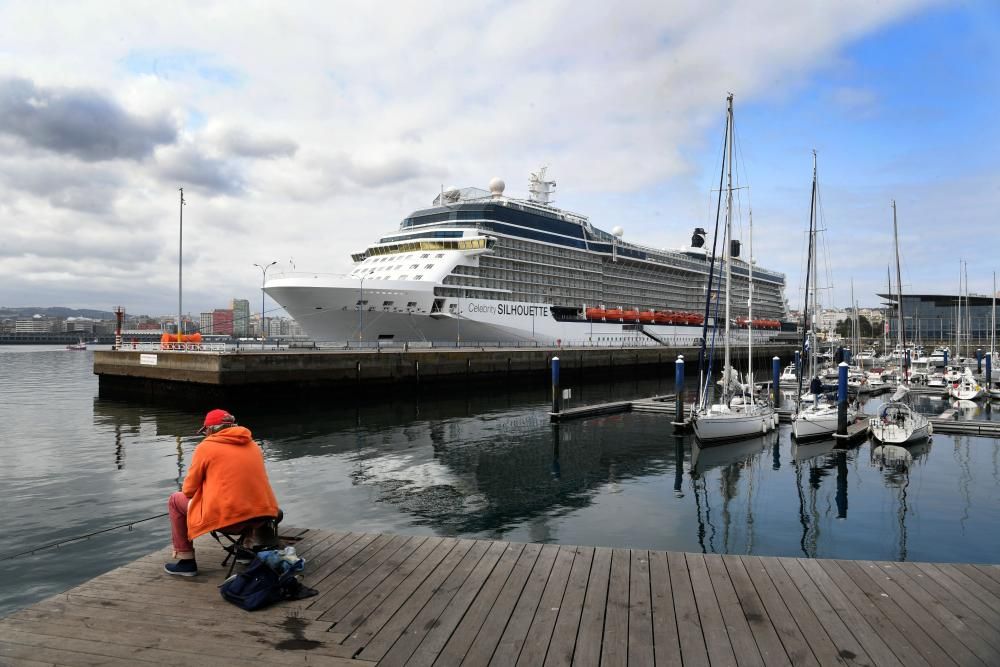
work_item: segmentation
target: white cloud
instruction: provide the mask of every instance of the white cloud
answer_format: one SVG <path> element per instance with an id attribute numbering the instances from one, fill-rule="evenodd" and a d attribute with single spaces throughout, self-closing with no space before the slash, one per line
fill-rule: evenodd
<path id="1" fill-rule="evenodd" d="M 613 206 L 634 193 L 668 193 L 629 226 L 631 238 L 669 246 L 684 242 L 712 184 L 695 182 L 690 155 L 714 139 L 726 91 L 735 91 L 740 102 L 781 98 L 803 88 L 811 74 L 838 61 L 844 45 L 921 9 L 924 0 L 729 3 L 715 2 L 629 3 L 613 7 L 567 2 L 510 2 L 497 5 L 334 3 L 316 5 L 221 3 L 172 5 L 169 13 L 150 1 L 112 9 L 102 2 L 80 2 L 47 12 L 31 1 L 0 6 L 0 79 L 17 80 L 35 91 L 67 91 L 91 101 L 91 122 L 83 125 L 71 106 L 58 118 L 84 130 L 63 141 L 44 129 L 58 126 L 48 110 L 25 107 L 38 122 L 8 124 L 0 175 L 0 221 L 8 250 L 0 266 L 0 303 L 35 303 L 38 283 L 95 281 L 94 308 L 123 303 L 133 310 L 169 311 L 175 302 L 177 187 L 185 187 L 190 202 L 185 211 L 185 284 L 196 297 L 184 299 L 195 312 L 255 293 L 259 282 L 252 263 L 294 256 L 298 267 L 331 272 L 347 268 L 348 254 L 432 199 L 442 185 L 485 185 L 494 174 L 506 177 L 509 194 L 524 193 L 527 170 L 547 162 L 560 184 L 560 202 L 613 225 Z M 759 255 L 765 265 L 791 271 L 801 252 L 791 235 L 762 234 Z"/>

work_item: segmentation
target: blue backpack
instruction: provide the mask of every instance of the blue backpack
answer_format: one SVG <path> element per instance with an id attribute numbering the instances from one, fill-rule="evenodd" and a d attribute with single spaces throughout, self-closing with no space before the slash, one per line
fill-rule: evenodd
<path id="1" fill-rule="evenodd" d="M 263 608 L 281 600 L 297 599 L 317 594 L 314 590 L 303 586 L 291 569 L 279 574 L 265 561 L 256 556 L 243 572 L 232 576 L 219 586 L 223 598 L 247 611 L 252 611 Z"/>

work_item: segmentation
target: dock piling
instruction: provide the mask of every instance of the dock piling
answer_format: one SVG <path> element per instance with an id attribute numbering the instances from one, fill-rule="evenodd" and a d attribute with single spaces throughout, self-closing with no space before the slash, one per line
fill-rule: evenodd
<path id="1" fill-rule="evenodd" d="M 842 436 L 847 434 L 847 399 L 848 395 L 847 376 L 849 364 L 845 362 L 841 362 L 838 366 L 838 419 L 837 434 Z"/>
<path id="2" fill-rule="evenodd" d="M 561 410 L 560 368 L 560 358 L 554 355 L 551 360 L 552 388 L 552 413 L 557 416 Z"/>
<path id="3" fill-rule="evenodd" d="M 684 373 L 685 363 L 683 355 L 678 355 L 675 362 L 675 414 L 674 425 L 684 423 Z"/>
<path id="4" fill-rule="evenodd" d="M 977 348 L 976 352 L 977 368 L 977 374 L 982 374 L 982 361 L 983 353 L 981 348 Z"/>
<path id="5" fill-rule="evenodd" d="M 773 404 L 776 411 L 781 406 L 780 382 L 780 374 L 781 370 L 780 361 L 780 357 L 774 356 L 772 359 L 772 390 Z"/>
<path id="6" fill-rule="evenodd" d="M 949 359 L 949 353 L 947 349 L 946 348 L 943 352 L 943 364 L 945 368 L 947 368 Z"/>
<path id="7" fill-rule="evenodd" d="M 795 371 L 797 380 L 801 380 L 801 354 L 800 350 L 795 350 L 794 355 L 794 359 Z"/>

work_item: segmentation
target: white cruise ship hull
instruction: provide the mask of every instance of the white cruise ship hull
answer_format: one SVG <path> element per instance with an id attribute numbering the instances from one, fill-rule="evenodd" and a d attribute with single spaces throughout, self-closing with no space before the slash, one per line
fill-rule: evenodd
<path id="1" fill-rule="evenodd" d="M 359 281 L 337 277 L 280 275 L 269 280 L 265 291 L 285 308 L 313 340 L 343 342 L 427 342 L 473 344 L 521 344 L 532 341 L 542 344 L 583 345 L 657 344 L 657 340 L 643 333 L 647 332 L 663 342 L 673 345 L 696 345 L 702 333 L 701 326 L 666 325 L 628 324 L 618 322 L 556 321 L 548 304 L 469 299 L 435 298 L 431 283 L 412 281 L 379 281 L 360 287 Z M 733 342 L 746 341 L 746 331 L 733 334 Z M 767 340 L 766 332 L 755 332 L 755 339 Z M 366 301 L 363 312 L 358 305 L 358 301 Z"/>

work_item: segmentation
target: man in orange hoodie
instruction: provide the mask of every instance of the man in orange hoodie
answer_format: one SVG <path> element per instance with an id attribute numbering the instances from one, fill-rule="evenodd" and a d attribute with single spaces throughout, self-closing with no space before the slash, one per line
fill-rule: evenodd
<path id="1" fill-rule="evenodd" d="M 247 428 L 237 425 L 235 418 L 225 410 L 217 409 L 209 412 L 199 433 L 207 436 L 196 448 L 181 491 L 171 495 L 167 503 L 172 529 L 173 556 L 179 561 L 163 566 L 168 574 L 193 577 L 197 572 L 193 541 L 198 536 L 220 529 L 233 533 L 238 532 L 252 520 L 261 517 L 277 517 L 280 511 L 266 473 L 262 451 Z"/>

